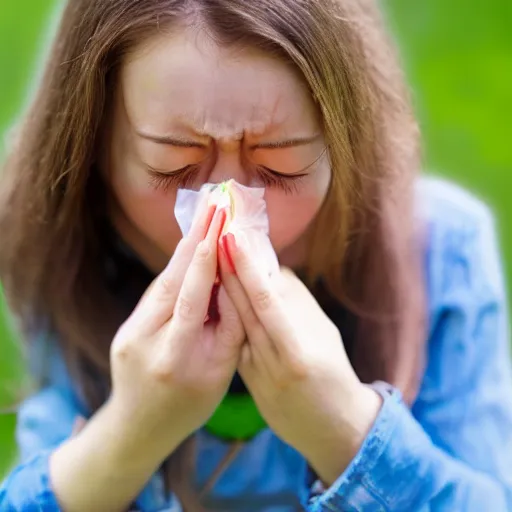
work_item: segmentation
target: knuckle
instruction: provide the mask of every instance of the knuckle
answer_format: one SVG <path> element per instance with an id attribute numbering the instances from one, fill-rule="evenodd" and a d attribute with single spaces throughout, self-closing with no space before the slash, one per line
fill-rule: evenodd
<path id="1" fill-rule="evenodd" d="M 211 255 L 212 255 L 212 251 L 207 241 L 201 241 L 197 246 L 195 253 L 195 257 L 196 261 L 200 263 L 203 262 L 208 261 Z"/>
<path id="2" fill-rule="evenodd" d="M 193 315 L 194 311 L 194 307 L 191 301 L 186 297 L 180 297 L 176 306 L 175 314 L 181 319 L 186 320 L 190 319 Z"/>
<path id="3" fill-rule="evenodd" d="M 173 365 L 169 364 L 168 365 L 168 361 L 160 361 L 159 363 L 154 365 L 151 369 L 150 374 L 153 380 L 158 383 L 166 385 L 169 385 L 176 381 L 176 371 Z"/>
<path id="4" fill-rule="evenodd" d="M 302 363 L 298 361 L 294 361 L 288 363 L 286 367 L 277 375 L 275 380 L 277 389 L 282 390 L 280 391 L 286 390 L 294 386 L 307 379 L 308 375 L 308 371 L 306 366 Z"/>
<path id="5" fill-rule="evenodd" d="M 267 290 L 259 290 L 255 295 L 255 300 L 254 298 L 255 305 L 259 310 L 263 311 L 269 309 L 272 303 L 272 298 L 271 293 Z"/>
<path id="6" fill-rule="evenodd" d="M 159 282 L 159 286 L 161 293 L 165 296 L 171 295 L 175 292 L 177 285 L 174 279 L 171 277 L 167 275 L 162 275 L 160 278 Z"/>
<path id="7" fill-rule="evenodd" d="M 203 382 L 199 379 L 192 379 L 188 372 L 181 369 L 177 362 L 168 357 L 153 365 L 150 372 L 151 378 L 158 386 L 162 386 L 166 388 L 171 388 L 180 395 L 192 398 L 205 392 L 206 388 Z"/>
<path id="8" fill-rule="evenodd" d="M 308 370 L 307 366 L 300 361 L 294 361 L 290 363 L 288 371 L 291 381 L 297 382 L 305 380 L 308 376 Z"/>
<path id="9" fill-rule="evenodd" d="M 110 348 L 110 356 L 112 360 L 123 361 L 129 359 L 134 349 L 133 347 L 134 343 L 128 338 L 124 338 L 122 330 L 116 336 L 113 341 Z"/>

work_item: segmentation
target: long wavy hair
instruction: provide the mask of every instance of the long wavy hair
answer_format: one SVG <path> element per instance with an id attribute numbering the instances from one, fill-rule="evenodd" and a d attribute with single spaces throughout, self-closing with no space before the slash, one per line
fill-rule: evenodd
<path id="1" fill-rule="evenodd" d="M 305 269 L 306 279 L 313 291 L 319 278 L 346 308 L 355 326 L 350 338 L 352 364 L 362 381 L 385 380 L 400 388 L 409 402 L 415 398 L 421 373 L 426 333 L 421 237 L 414 211 L 414 183 L 420 167 L 419 135 L 398 59 L 375 0 L 72 0 L 67 3 L 39 88 L 12 141 L 0 186 L 0 276 L 9 304 L 30 347 L 34 333 L 43 325 L 55 332 L 68 367 L 92 412 L 106 400 L 109 384 L 109 346 L 114 335 L 127 313 L 107 285 L 102 265 L 103 241 L 99 235 L 107 210 L 108 192 L 97 164 L 109 101 L 125 56 L 142 41 L 185 20 L 200 23 L 221 45 L 256 46 L 291 64 L 308 87 L 320 113 L 332 168 L 332 183 L 311 231 L 310 252 Z"/>

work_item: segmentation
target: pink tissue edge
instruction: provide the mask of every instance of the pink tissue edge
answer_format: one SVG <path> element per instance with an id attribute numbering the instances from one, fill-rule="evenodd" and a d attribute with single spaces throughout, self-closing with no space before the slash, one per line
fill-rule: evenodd
<path id="1" fill-rule="evenodd" d="M 235 216 L 231 221 L 226 232 L 234 235 L 236 240 L 251 254 L 258 267 L 270 275 L 280 270 L 278 259 L 269 237 L 269 225 L 265 197 L 264 199 L 265 188 L 246 187 L 231 179 L 231 185 L 235 198 Z M 199 191 L 187 189 L 178 189 L 174 211 L 175 216 L 184 237 L 189 232 L 195 212 L 200 200 L 204 194 L 210 194 L 216 185 L 208 183 L 203 185 Z"/>

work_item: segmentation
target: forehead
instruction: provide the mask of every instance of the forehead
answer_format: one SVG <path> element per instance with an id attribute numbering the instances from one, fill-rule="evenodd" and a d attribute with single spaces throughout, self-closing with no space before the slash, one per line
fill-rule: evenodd
<path id="1" fill-rule="evenodd" d="M 297 130 L 297 125 L 314 124 L 316 116 L 316 109 L 307 89 L 290 65 L 255 49 L 225 48 L 217 46 L 207 34 L 183 28 L 172 33 L 161 33 L 135 51 L 125 63 L 121 73 L 121 84 L 124 101 L 129 120 L 139 129 L 162 134 L 178 129 L 187 129 L 196 133 L 217 138 L 241 136 L 244 132 L 258 135 Z"/>

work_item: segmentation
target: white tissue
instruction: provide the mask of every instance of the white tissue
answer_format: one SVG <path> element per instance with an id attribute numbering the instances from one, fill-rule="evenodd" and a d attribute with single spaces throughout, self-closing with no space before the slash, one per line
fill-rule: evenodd
<path id="1" fill-rule="evenodd" d="M 189 232 L 194 215 L 200 199 L 205 194 L 209 195 L 209 202 L 218 206 L 227 208 L 227 218 L 221 236 L 227 233 L 232 233 L 239 244 L 245 248 L 259 267 L 269 275 L 279 270 L 278 260 L 269 238 L 269 225 L 264 194 L 266 189 L 247 187 L 232 180 L 219 184 L 204 184 L 200 191 L 185 189 L 178 189 L 175 207 L 175 217 L 184 236 Z"/>

